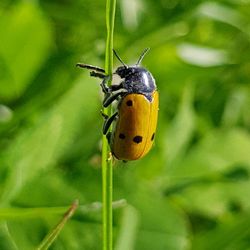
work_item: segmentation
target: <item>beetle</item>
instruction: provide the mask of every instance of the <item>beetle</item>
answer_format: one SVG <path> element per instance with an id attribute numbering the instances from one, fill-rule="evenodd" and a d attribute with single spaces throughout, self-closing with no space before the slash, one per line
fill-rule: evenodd
<path id="1" fill-rule="evenodd" d="M 102 78 L 101 87 L 104 94 L 103 106 L 108 107 L 117 99 L 118 103 L 116 112 L 110 116 L 103 115 L 105 119 L 103 127 L 103 134 L 105 134 L 109 142 L 112 155 L 119 160 L 128 161 L 140 159 L 148 153 L 152 146 L 154 141 L 157 124 L 159 101 L 159 97 L 155 81 L 151 73 L 146 68 L 139 66 L 146 53 L 148 52 L 149 48 L 146 48 L 142 53 L 135 65 L 129 66 L 125 64 L 114 50 L 113 51 L 118 60 L 123 64 L 114 71 L 113 75 L 118 75 L 121 79 L 120 84 L 108 86 L 107 82 L 110 78 L 110 76 L 105 75 L 105 70 L 96 66 L 86 64 L 78 63 L 77 66 L 90 70 L 90 76 Z M 109 129 L 113 123 L 115 123 L 113 131 L 109 132 Z"/>

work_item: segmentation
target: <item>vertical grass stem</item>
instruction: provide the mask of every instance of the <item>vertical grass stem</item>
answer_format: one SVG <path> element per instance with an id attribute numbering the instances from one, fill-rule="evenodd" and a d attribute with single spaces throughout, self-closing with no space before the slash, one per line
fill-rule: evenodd
<path id="1" fill-rule="evenodd" d="M 112 232 L 113 228 L 112 202 L 113 190 L 113 177 L 112 160 L 109 153 L 109 146 L 107 141 L 106 136 L 103 136 L 102 151 L 102 177 L 103 199 L 103 250 L 113 250 L 113 234 Z M 105 66 L 105 74 L 111 76 L 107 85 L 111 85 L 112 80 L 113 64 L 113 40 L 114 26 L 115 16 L 116 0 L 106 0 L 106 15 L 107 37 L 106 43 Z M 112 112 L 111 106 L 103 109 L 104 114 L 110 116 Z"/>

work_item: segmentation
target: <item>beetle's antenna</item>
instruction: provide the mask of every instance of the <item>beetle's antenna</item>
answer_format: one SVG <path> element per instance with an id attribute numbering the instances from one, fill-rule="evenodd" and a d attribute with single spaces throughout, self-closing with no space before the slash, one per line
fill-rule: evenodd
<path id="1" fill-rule="evenodd" d="M 139 58 L 136 64 L 136 66 L 140 65 L 140 64 L 142 60 L 146 54 L 150 49 L 151 48 L 145 48 Z"/>
<path id="2" fill-rule="evenodd" d="M 114 49 L 113 50 L 113 51 L 118 60 L 127 68 L 129 67 L 122 61 L 122 60 Z"/>

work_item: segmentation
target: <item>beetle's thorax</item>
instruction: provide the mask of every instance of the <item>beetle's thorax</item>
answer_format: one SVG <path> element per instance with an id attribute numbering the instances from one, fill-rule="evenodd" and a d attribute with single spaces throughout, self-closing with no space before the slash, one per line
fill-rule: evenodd
<path id="1" fill-rule="evenodd" d="M 147 95 L 148 93 L 152 93 L 156 88 L 155 81 L 153 77 L 149 71 L 144 68 L 137 66 L 132 66 L 128 67 L 122 66 L 117 68 L 116 73 L 117 74 L 123 79 L 123 87 L 130 93 L 138 93 Z"/>

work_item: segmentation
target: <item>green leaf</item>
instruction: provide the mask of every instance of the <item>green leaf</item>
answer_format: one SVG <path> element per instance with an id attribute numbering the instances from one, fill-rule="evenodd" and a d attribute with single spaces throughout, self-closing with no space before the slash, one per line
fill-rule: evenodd
<path id="1" fill-rule="evenodd" d="M 231 218 L 224 218 L 218 226 L 212 230 L 205 233 L 200 233 L 195 237 L 192 249 L 197 250 L 223 249 L 230 249 L 244 250 L 249 249 L 249 238 L 250 230 L 249 226 L 250 220 L 250 214 L 240 214 L 242 215 L 235 216 Z"/>
<path id="2" fill-rule="evenodd" d="M 196 45 L 187 43 L 183 43 L 177 46 L 177 52 L 182 60 L 187 63 L 198 66 L 203 67 L 211 67 L 223 65 L 230 62 L 231 63 L 227 54 L 225 50 L 218 49 L 207 47 L 203 47 L 199 45 Z"/>
<path id="3" fill-rule="evenodd" d="M 0 30 L 4 30 L 4 35 L 1 36 L 0 51 L 0 98 L 4 100 L 9 100 L 17 98 L 22 94 L 41 68 L 48 56 L 49 51 L 52 44 L 52 38 L 51 29 L 47 19 L 42 13 L 38 6 L 30 2 L 24 1 L 13 7 L 10 10 L 0 17 Z"/>
<path id="4" fill-rule="evenodd" d="M 148 250 L 153 249 L 162 250 L 166 249 L 181 250 L 187 249 L 189 242 L 189 233 L 187 229 L 187 221 L 185 216 L 176 206 L 166 199 L 155 192 L 154 192 L 143 187 L 144 188 L 138 188 L 131 197 L 132 198 L 131 202 L 138 212 L 139 219 L 138 230 L 136 236 L 136 244 L 134 249 L 139 249 Z"/>
<path id="5" fill-rule="evenodd" d="M 178 111 L 173 121 L 169 127 L 167 131 L 165 142 L 166 158 L 167 158 L 168 168 L 172 166 L 175 161 L 179 161 L 188 145 L 193 134 L 195 127 L 195 116 L 194 111 L 192 106 L 193 98 L 193 87 L 191 84 L 187 84 L 183 92 L 182 99 L 181 103 L 180 103 Z"/>
<path id="6" fill-rule="evenodd" d="M 8 159 L 9 175 L 6 184 L 2 199 L 6 202 L 11 200 L 22 187 L 24 183 L 39 175 L 40 172 L 49 167 L 53 166 L 58 159 L 69 149 L 73 146 L 74 138 L 76 137 L 79 130 L 84 131 L 87 121 L 91 121 L 92 117 L 96 117 L 96 113 L 98 109 L 98 95 L 97 86 L 91 81 L 84 82 L 84 78 L 80 78 L 68 92 L 63 96 L 59 102 L 42 116 L 39 122 L 30 128 L 26 128 L 13 142 L 7 152 L 6 158 Z"/>
<path id="7" fill-rule="evenodd" d="M 123 209 L 122 216 L 121 220 L 120 231 L 117 238 L 115 246 L 115 250 L 121 250 L 134 249 L 135 245 L 136 237 L 138 230 L 138 224 L 139 220 L 138 215 L 138 211 L 133 207 L 129 205 Z"/>
<path id="8" fill-rule="evenodd" d="M 17 250 L 19 249 L 16 244 L 11 235 L 8 229 L 7 223 L 2 221 L 0 224 L 0 249 L 5 250 Z"/>
<path id="9" fill-rule="evenodd" d="M 249 181 L 250 165 L 250 136 L 244 130 L 236 129 L 227 131 L 211 131 L 180 163 L 175 166 L 171 173 L 171 177 L 168 184 L 173 186 L 166 191 L 169 194 L 173 193 L 178 200 L 188 211 L 197 212 L 206 216 L 210 216 L 214 217 L 221 216 L 230 210 L 230 204 L 235 203 L 240 207 L 245 208 L 249 208 L 250 204 L 247 193 L 250 187 Z"/>
<path id="10" fill-rule="evenodd" d="M 230 130 L 216 130 L 206 133 L 206 135 L 190 152 L 175 168 L 173 171 L 175 178 L 186 178 L 202 176 L 219 171 L 228 170 L 234 167 L 235 164 L 242 164 L 250 167 L 250 137 L 248 133 L 242 129 L 232 129 Z"/>
<path id="11" fill-rule="evenodd" d="M 243 11 L 242 13 L 234 9 L 220 3 L 214 2 L 205 2 L 201 4 L 197 10 L 197 14 L 206 16 L 217 21 L 223 22 L 233 26 L 246 33 L 249 35 L 249 30 L 246 28 L 249 23 L 249 20 L 247 16 L 244 16 Z"/>
<path id="12" fill-rule="evenodd" d="M 47 250 L 52 244 L 56 239 L 63 228 L 64 228 L 65 224 L 72 216 L 77 208 L 78 204 L 78 201 L 75 201 L 67 211 L 63 217 L 60 221 L 48 234 L 37 248 L 37 250 Z"/>

